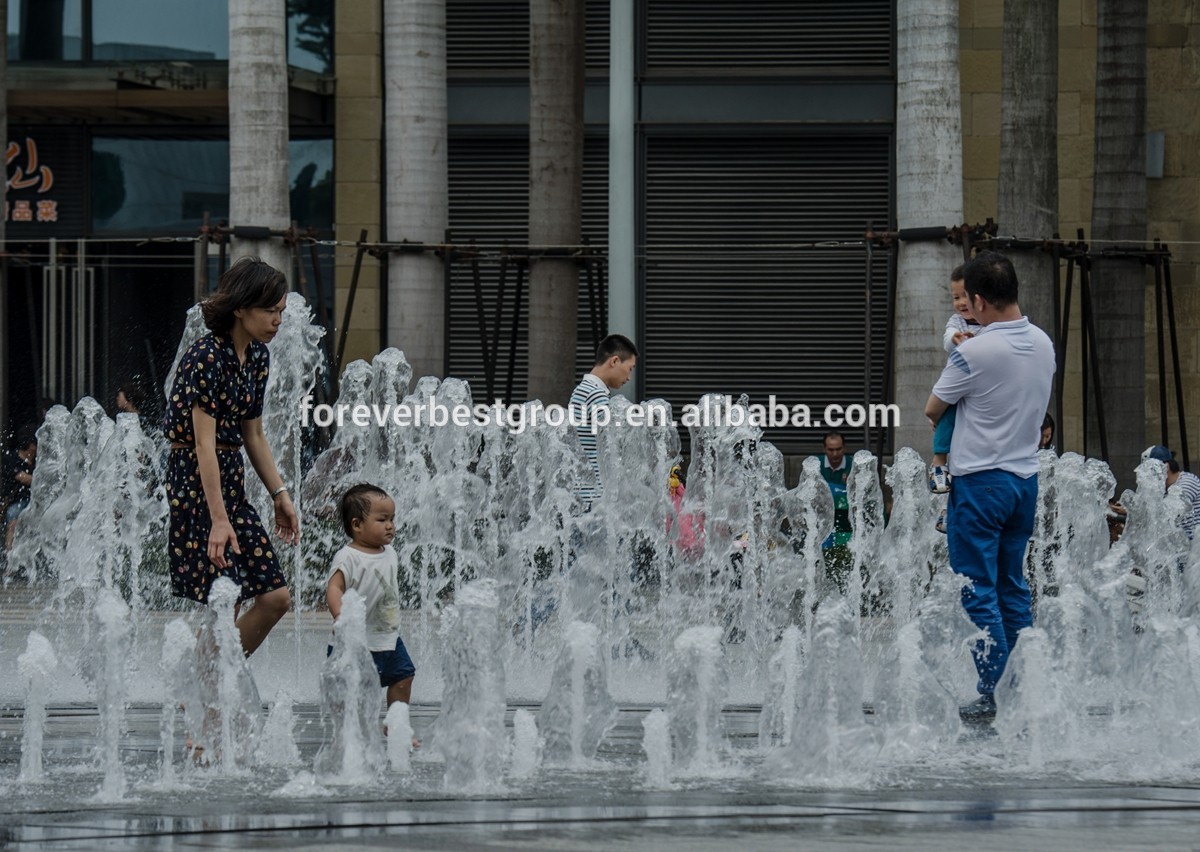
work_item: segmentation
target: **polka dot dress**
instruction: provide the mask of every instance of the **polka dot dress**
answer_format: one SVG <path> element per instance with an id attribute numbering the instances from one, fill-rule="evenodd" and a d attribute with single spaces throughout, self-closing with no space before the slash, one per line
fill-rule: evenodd
<path id="1" fill-rule="evenodd" d="M 227 547 L 227 567 L 221 570 L 209 560 L 206 547 L 212 524 L 202 486 L 194 448 L 172 448 L 168 462 L 167 493 L 170 509 L 169 554 L 173 595 L 206 603 L 212 582 L 219 576 L 227 576 L 241 588 L 240 601 L 286 586 L 274 549 L 253 506 L 246 500 L 241 422 L 261 417 L 269 366 L 269 351 L 263 342 L 251 341 L 244 362 L 240 364 L 230 338 L 212 332 L 193 343 L 179 364 L 163 421 L 164 435 L 173 443 L 195 444 L 191 410 L 198 405 L 216 420 L 216 444 L 238 449 L 217 449 L 223 501 L 242 553 L 238 555 Z"/>

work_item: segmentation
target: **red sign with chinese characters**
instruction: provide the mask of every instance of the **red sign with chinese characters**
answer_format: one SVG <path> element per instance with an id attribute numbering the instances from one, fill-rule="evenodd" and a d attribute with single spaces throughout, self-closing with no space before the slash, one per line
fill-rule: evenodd
<path id="1" fill-rule="evenodd" d="M 7 189 L 4 210 L 4 221 L 10 224 L 7 236 L 16 238 L 50 236 L 76 237 L 85 236 L 85 198 L 83 173 L 84 143 L 82 134 L 73 128 L 11 128 L 6 150 Z"/>
<path id="2" fill-rule="evenodd" d="M 8 192 L 32 188 L 40 195 L 49 192 L 54 186 L 53 170 L 48 165 L 39 164 L 37 142 L 32 138 L 25 138 L 24 147 L 19 143 L 10 141 L 6 149 L 7 187 Z M 28 200 L 5 201 L 5 221 L 26 222 L 33 221 L 35 213 Z M 53 198 L 39 198 L 36 202 L 36 220 L 40 222 L 58 222 L 58 201 Z"/>

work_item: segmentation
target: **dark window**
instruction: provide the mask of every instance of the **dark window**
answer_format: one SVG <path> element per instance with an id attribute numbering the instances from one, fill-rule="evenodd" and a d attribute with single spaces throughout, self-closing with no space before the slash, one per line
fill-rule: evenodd
<path id="1" fill-rule="evenodd" d="M 331 139 L 292 140 L 289 144 L 289 180 L 291 217 L 301 229 L 309 225 L 322 230 L 331 230 L 333 226 L 334 197 L 333 192 L 333 143 Z"/>
<path id="2" fill-rule="evenodd" d="M 288 22 L 288 61 L 290 65 L 321 73 L 333 73 L 333 0 L 287 0 Z"/>
<path id="3" fill-rule="evenodd" d="M 207 211 L 216 219 L 228 216 L 229 166 L 228 141 L 216 139 L 189 139 L 109 138 L 95 137 L 92 144 L 92 207 L 93 229 L 98 232 L 128 231 L 192 232 L 199 224 L 203 210 L 197 210 L 198 199 L 205 198 L 213 202 Z"/>
<path id="4" fill-rule="evenodd" d="M 214 221 L 228 216 L 229 178 L 229 156 L 227 139 L 164 139 L 116 137 L 94 137 L 92 144 L 92 227 L 96 232 L 120 232 L 193 233 L 207 211 Z M 322 229 L 331 229 L 333 204 L 332 139 L 302 139 L 289 142 L 289 176 L 291 216 L 302 227 L 309 225 Z"/>
<path id="5" fill-rule="evenodd" d="M 227 0 L 75 0 L 9 0 L 8 11 L 9 61 L 57 62 L 78 60 L 120 62 L 159 61 L 219 61 L 228 59 L 229 25 Z M 320 73 L 332 72 L 332 0 L 287 0 L 288 64 Z M 91 15 L 91 44 L 84 44 L 84 20 Z"/>
<path id="6" fill-rule="evenodd" d="M 8 0 L 8 15 L 9 61 L 62 61 L 82 59 L 82 21 L 81 0 Z"/>
<path id="7" fill-rule="evenodd" d="M 206 0 L 202 4 L 190 0 L 92 0 L 93 59 L 103 61 L 178 60 L 216 60 L 228 58 L 228 12 L 226 0 Z"/>

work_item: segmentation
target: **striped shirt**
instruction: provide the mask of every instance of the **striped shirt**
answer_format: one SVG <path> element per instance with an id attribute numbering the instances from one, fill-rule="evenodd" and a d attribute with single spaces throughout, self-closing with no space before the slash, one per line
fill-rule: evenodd
<path id="1" fill-rule="evenodd" d="M 1187 509 L 1182 520 L 1182 526 L 1190 541 L 1193 537 L 1195 528 L 1200 522 L 1200 478 L 1190 472 L 1182 471 L 1169 490 L 1179 490 L 1187 505 Z"/>
<path id="2" fill-rule="evenodd" d="M 587 373 L 572 393 L 569 401 L 571 422 L 575 427 L 580 446 L 593 472 L 593 481 L 579 480 L 576 484 L 576 494 L 582 500 L 589 503 L 599 498 L 603 492 L 598 459 L 597 437 L 593 429 L 593 411 L 600 406 L 609 406 L 609 390 L 602 380 L 591 373 Z"/>

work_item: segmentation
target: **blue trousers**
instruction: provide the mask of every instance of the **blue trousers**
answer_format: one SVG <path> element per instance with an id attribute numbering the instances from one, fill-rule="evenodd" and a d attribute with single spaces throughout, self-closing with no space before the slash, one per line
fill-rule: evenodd
<path id="1" fill-rule="evenodd" d="M 1023 572 L 1025 552 L 1033 527 L 1036 509 L 1037 477 L 1022 478 L 1002 470 L 990 470 L 955 477 L 949 500 L 948 523 L 948 541 L 950 561 L 953 570 L 972 581 L 973 588 L 963 588 L 962 600 L 965 611 L 975 625 L 989 634 L 989 640 L 978 643 L 974 654 L 978 677 L 977 689 L 980 694 L 991 694 L 1006 666 L 1008 657 L 1016 644 L 1020 630 L 1032 625 L 1030 593 Z"/>

